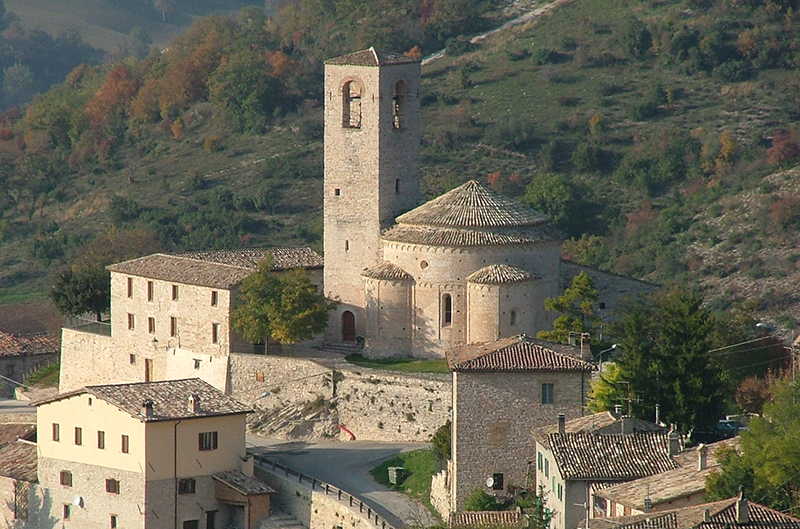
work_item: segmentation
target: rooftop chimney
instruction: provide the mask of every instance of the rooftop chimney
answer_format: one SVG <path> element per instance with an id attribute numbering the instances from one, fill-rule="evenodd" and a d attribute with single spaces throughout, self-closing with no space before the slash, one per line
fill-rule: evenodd
<path id="1" fill-rule="evenodd" d="M 736 513 L 736 521 L 737 525 L 741 525 L 748 524 L 750 520 L 749 517 L 749 504 L 747 499 L 744 495 L 743 491 L 740 490 L 739 496 L 737 498 L 735 507 Z"/>
<path id="2" fill-rule="evenodd" d="M 558 433 L 565 433 L 565 425 L 566 421 L 565 414 L 563 413 L 559 413 L 558 416 Z"/>
<path id="3" fill-rule="evenodd" d="M 621 416 L 621 421 L 622 435 L 632 435 L 634 432 L 634 427 L 632 417 L 628 416 Z"/>
<path id="4" fill-rule="evenodd" d="M 647 513 L 651 512 L 652 508 L 652 500 L 649 496 L 644 499 L 644 512 Z"/>
<path id="5" fill-rule="evenodd" d="M 200 397 L 195 394 L 191 394 L 188 400 L 188 410 L 192 413 L 200 413 Z"/>
<path id="6" fill-rule="evenodd" d="M 620 416 L 622 415 L 622 405 L 618 404 L 614 405 L 614 413 L 615 415 Z"/>
<path id="7" fill-rule="evenodd" d="M 703 517 L 703 521 L 706 522 L 710 522 L 711 520 L 710 511 L 707 507 L 704 511 Z"/>
<path id="8" fill-rule="evenodd" d="M 698 458 L 698 470 L 702 471 L 707 468 L 707 455 L 708 449 L 706 445 L 701 443 L 697 448 Z"/>
<path id="9" fill-rule="evenodd" d="M 655 404 L 655 424 L 660 425 L 660 406 L 659 404 Z"/>
<path id="10" fill-rule="evenodd" d="M 152 400 L 148 399 L 143 402 L 142 406 L 143 410 L 143 413 L 146 418 L 151 418 L 153 415 L 153 407 L 154 405 Z"/>
<path id="11" fill-rule="evenodd" d="M 681 449 L 679 436 L 675 428 L 673 424 L 668 434 L 668 443 L 669 455 L 673 456 L 679 453 Z"/>

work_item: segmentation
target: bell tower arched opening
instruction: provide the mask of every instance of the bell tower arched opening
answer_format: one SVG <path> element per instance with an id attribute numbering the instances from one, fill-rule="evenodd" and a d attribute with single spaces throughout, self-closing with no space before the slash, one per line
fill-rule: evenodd
<path id="1" fill-rule="evenodd" d="M 356 80 L 352 80 L 345 83 L 342 90 L 343 104 L 342 126 L 345 128 L 352 128 L 356 129 L 361 128 L 362 116 L 362 111 L 361 100 L 363 92 L 363 86 Z"/>

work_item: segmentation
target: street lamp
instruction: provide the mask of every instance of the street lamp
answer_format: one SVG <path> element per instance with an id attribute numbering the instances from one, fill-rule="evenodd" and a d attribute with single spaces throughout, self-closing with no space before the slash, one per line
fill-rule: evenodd
<path id="1" fill-rule="evenodd" d="M 251 403 L 250 407 L 252 408 L 256 401 L 271 395 L 271 392 L 269 391 L 264 391 L 263 393 L 254 399 Z"/>
<path id="2" fill-rule="evenodd" d="M 795 334 L 793 329 L 789 329 L 790 336 L 789 347 L 784 346 L 790 353 L 791 357 L 792 379 L 793 385 L 796 378 L 796 371 L 795 352 L 794 348 Z M 784 329 L 779 329 L 768 324 L 764 322 L 760 322 L 756 324 L 756 328 L 757 327 L 764 330 L 768 332 L 774 332 L 778 330 L 786 330 Z"/>
<path id="3" fill-rule="evenodd" d="M 602 374 L 602 356 L 604 353 L 616 350 L 619 346 L 619 344 L 614 343 L 611 347 L 600 352 L 594 357 L 595 359 L 599 358 L 600 359 L 599 366 L 599 370 Z"/>

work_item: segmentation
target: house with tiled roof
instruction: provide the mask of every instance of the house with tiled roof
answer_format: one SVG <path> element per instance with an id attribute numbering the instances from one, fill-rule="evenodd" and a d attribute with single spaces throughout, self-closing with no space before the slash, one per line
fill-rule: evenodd
<path id="1" fill-rule="evenodd" d="M 800 529 L 800 519 L 788 515 L 750 501 L 741 494 L 736 498 L 700 504 L 682 508 L 659 512 L 645 513 L 628 516 L 591 520 L 589 526 L 593 529 L 733 529 L 737 528 L 748 529 Z M 588 528 L 584 522 L 578 525 L 581 529 Z"/>
<path id="2" fill-rule="evenodd" d="M 111 527 L 150 528 L 224 527 L 235 520 L 247 529 L 255 529 L 269 512 L 269 495 L 274 491 L 253 476 L 253 461 L 245 451 L 245 416 L 251 409 L 197 378 L 155 382 L 89 386 L 37 402 L 38 480 L 46 499 L 38 527 L 91 528 Z"/>
<path id="3" fill-rule="evenodd" d="M 516 529 L 520 529 L 528 525 L 527 517 L 521 514 L 520 510 L 514 510 L 510 511 L 464 511 L 451 514 L 448 520 L 448 527 L 460 529 L 497 529 L 501 528 Z"/>
<path id="4" fill-rule="evenodd" d="M 703 503 L 706 488 L 705 483 L 708 475 L 718 470 L 717 451 L 722 448 L 735 448 L 738 444 L 738 437 L 706 445 L 702 444 L 683 451 L 673 457 L 678 468 L 594 491 L 592 500 L 593 510 L 592 517 L 612 517 L 661 512 Z"/>
<path id="5" fill-rule="evenodd" d="M 24 527 L 28 521 L 33 521 L 31 515 L 36 512 L 43 501 L 41 490 L 38 486 L 37 467 L 36 427 L 34 423 L 22 422 L 0 424 L 0 496 L 5 500 L 0 503 L 0 517 L 13 527 Z"/>
<path id="6" fill-rule="evenodd" d="M 230 312 L 237 302 L 240 283 L 257 270 L 260 263 L 268 258 L 274 272 L 279 274 L 292 269 L 306 269 L 315 284 L 322 285 L 323 258 L 309 247 L 250 249 L 149 255 L 109 266 L 111 285 L 110 324 L 93 323 L 89 326 L 62 329 L 60 392 L 64 392 L 105 381 L 124 382 L 151 381 L 190 377 L 200 377 L 223 391 L 228 389 L 228 358 L 231 352 L 254 352 L 254 345 L 242 339 L 230 326 Z"/>
<path id="7" fill-rule="evenodd" d="M 534 430 L 536 460 L 535 465 L 537 487 L 541 486 L 547 495 L 548 507 L 556 512 L 551 524 L 552 529 L 574 529 L 585 518 L 590 517 L 592 495 L 598 490 L 628 481 L 659 474 L 679 467 L 672 457 L 681 450 L 681 442 L 676 432 L 667 432 L 656 425 L 627 417 L 618 417 L 606 412 L 595 416 L 584 417 L 568 421 L 562 415 L 554 425 Z"/>
<path id="8" fill-rule="evenodd" d="M 451 461 L 446 469 L 434 479 L 433 503 L 443 516 L 462 510 L 465 498 L 475 487 L 503 497 L 513 488 L 532 484 L 531 465 L 536 445 L 531 434 L 532 428 L 554 422 L 560 413 L 573 418 L 582 416 L 594 366 L 580 359 L 578 348 L 553 344 L 521 335 L 491 342 L 465 345 L 451 351 L 446 358 L 452 375 L 453 392 Z"/>
<path id="9" fill-rule="evenodd" d="M 13 395 L 15 388 L 20 386 L 25 375 L 37 367 L 57 360 L 59 351 L 58 343 L 46 332 L 31 334 L 13 334 L 0 331 L 0 396 L 9 397 Z"/>

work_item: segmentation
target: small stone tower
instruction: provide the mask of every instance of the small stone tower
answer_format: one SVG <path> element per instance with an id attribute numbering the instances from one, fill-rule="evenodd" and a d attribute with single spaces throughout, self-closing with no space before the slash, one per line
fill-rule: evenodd
<path id="1" fill-rule="evenodd" d="M 419 107 L 420 61 L 412 57 L 385 53 L 372 48 L 327 61 L 325 65 L 324 202 L 324 293 L 340 303 L 330 322 L 328 339 L 350 341 L 365 334 L 365 286 L 360 272 L 383 261 L 381 231 L 391 225 L 396 217 L 419 204 L 419 165 L 420 119 Z"/>

